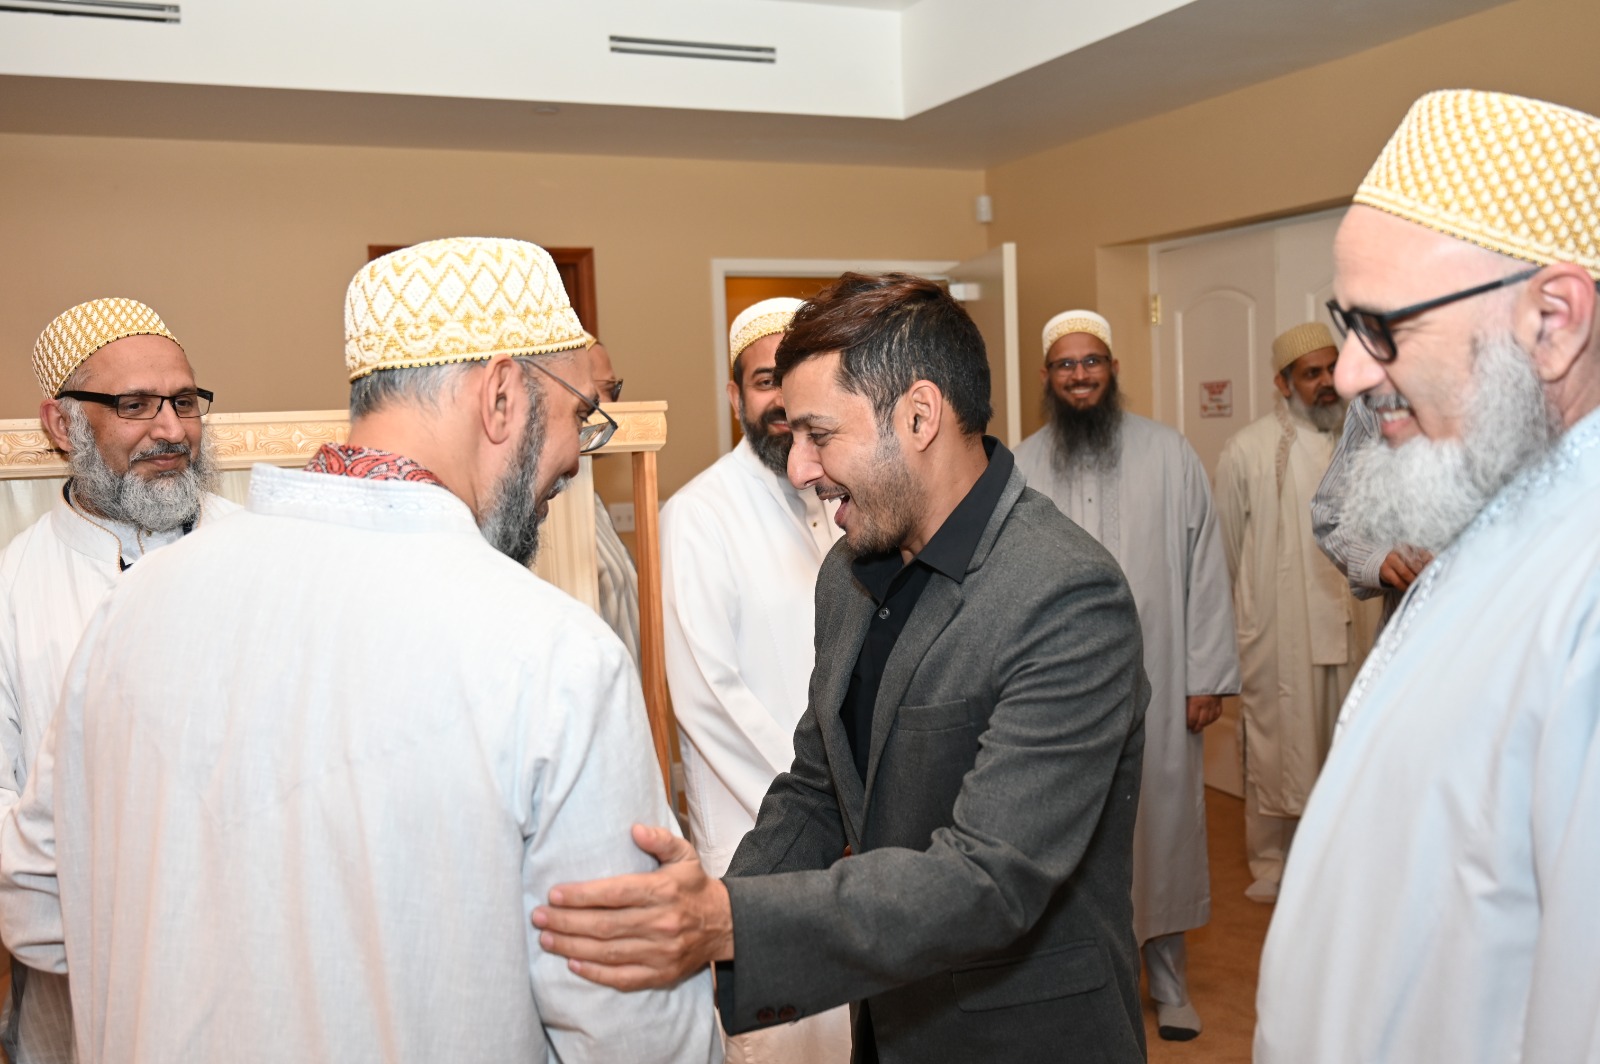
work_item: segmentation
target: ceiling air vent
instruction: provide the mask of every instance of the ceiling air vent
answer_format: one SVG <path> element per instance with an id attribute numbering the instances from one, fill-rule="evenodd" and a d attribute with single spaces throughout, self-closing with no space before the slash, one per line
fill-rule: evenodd
<path id="1" fill-rule="evenodd" d="M 776 48 L 767 46 L 734 45 L 728 44 L 633 37 L 611 35 L 609 39 L 611 53 L 645 55 L 769 64 L 776 63 Z"/>
<path id="2" fill-rule="evenodd" d="M 179 5 L 125 0 L 0 0 L 0 12 L 36 13 L 105 19 L 168 23 L 177 23 L 181 20 Z"/>

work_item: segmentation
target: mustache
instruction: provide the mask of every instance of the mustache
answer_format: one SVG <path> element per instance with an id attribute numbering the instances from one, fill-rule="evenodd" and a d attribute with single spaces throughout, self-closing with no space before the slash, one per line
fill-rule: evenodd
<path id="1" fill-rule="evenodd" d="M 762 414 L 759 420 L 759 424 L 764 428 L 769 428 L 778 421 L 787 421 L 786 411 L 781 405 L 770 408 Z"/>
<path id="2" fill-rule="evenodd" d="M 185 442 L 179 441 L 158 441 L 153 447 L 137 452 L 130 456 L 130 462 L 133 462 L 172 455 L 190 455 L 191 447 Z"/>

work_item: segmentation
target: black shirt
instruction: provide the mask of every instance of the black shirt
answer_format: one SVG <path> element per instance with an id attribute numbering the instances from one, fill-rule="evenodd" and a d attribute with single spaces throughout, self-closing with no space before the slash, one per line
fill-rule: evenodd
<path id="1" fill-rule="evenodd" d="M 852 562 L 853 574 L 877 605 L 856 662 L 840 712 L 857 770 L 865 782 L 871 742 L 873 710 L 886 664 L 911 613 L 935 571 L 960 584 L 1014 467 L 1014 457 L 996 438 L 985 436 L 982 443 L 989 458 L 985 471 L 920 552 L 910 562 L 902 564 L 899 549 L 859 557 Z"/>

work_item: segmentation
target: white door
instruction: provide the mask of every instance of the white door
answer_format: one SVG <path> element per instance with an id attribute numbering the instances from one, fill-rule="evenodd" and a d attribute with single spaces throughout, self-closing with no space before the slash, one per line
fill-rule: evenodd
<path id="1" fill-rule="evenodd" d="M 1344 212 L 1338 211 L 1152 248 L 1152 290 L 1159 294 L 1160 320 L 1156 327 L 1155 405 L 1157 417 L 1185 435 L 1213 477 L 1220 450 L 1230 436 L 1270 410 L 1276 391 L 1271 380 L 1271 341 L 1291 326 L 1316 319 L 1330 325 L 1324 304 L 1331 297 L 1333 237 Z M 1208 786 L 1243 797 L 1237 698 L 1225 699 L 1223 718 L 1205 731 L 1205 780 Z"/>
<path id="2" fill-rule="evenodd" d="M 980 257 L 959 264 L 946 272 L 952 295 L 962 303 L 983 336 L 991 369 L 991 392 L 995 416 L 988 431 L 1013 449 L 1021 440 L 1016 244 L 1007 242 Z"/>

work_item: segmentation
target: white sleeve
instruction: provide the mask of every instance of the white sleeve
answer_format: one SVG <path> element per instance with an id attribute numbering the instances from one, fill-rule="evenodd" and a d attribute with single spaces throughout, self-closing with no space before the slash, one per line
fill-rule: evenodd
<path id="1" fill-rule="evenodd" d="M 592 624 L 574 624 L 531 668 L 523 686 L 525 773 L 529 784 L 523 872 L 524 912 L 547 903 L 551 888 L 559 884 L 654 870 L 656 862 L 634 845 L 629 830 L 635 822 L 677 828 L 655 756 L 639 683 L 623 645 L 595 618 Z M 709 967 L 670 989 L 623 993 L 573 975 L 564 959 L 543 950 L 530 920 L 523 921 L 528 940 L 531 985 L 542 1024 L 555 1058 L 567 1064 L 714 1062 L 722 1059 L 721 1039 L 714 1012 Z"/>

